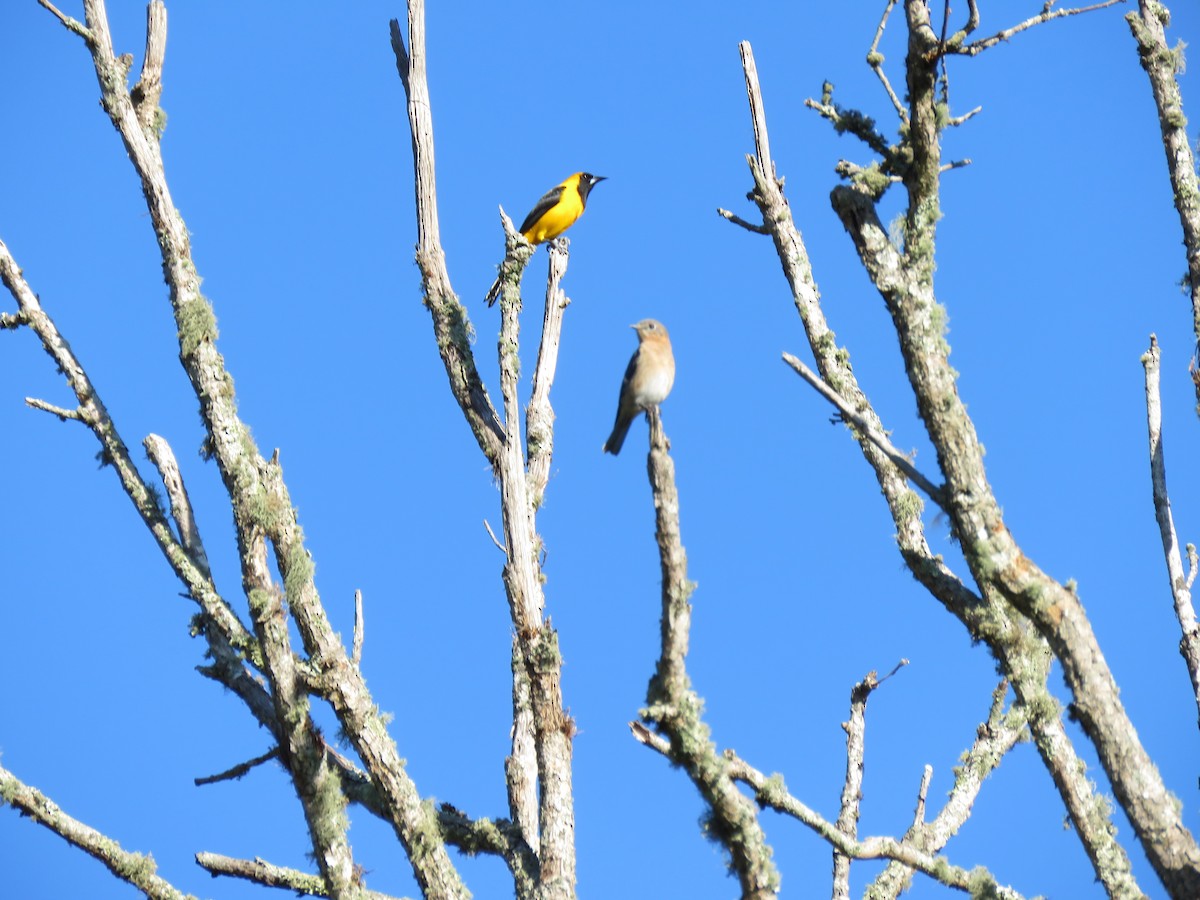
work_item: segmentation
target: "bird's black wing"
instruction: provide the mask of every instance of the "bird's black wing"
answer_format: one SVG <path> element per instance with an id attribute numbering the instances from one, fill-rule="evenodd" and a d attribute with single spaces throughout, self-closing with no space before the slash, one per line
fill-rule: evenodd
<path id="1" fill-rule="evenodd" d="M 522 233 L 532 229 L 539 219 L 559 202 L 563 194 L 564 189 L 561 185 L 552 189 L 542 196 L 534 207 L 526 217 L 519 230 Z"/>

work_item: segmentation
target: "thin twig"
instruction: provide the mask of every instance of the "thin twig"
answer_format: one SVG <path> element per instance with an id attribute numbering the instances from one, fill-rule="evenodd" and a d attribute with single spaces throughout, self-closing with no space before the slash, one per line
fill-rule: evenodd
<path id="1" fill-rule="evenodd" d="M 887 21 L 895 5 L 896 0 L 888 0 L 867 55 L 867 62 L 881 82 L 902 123 L 908 124 L 908 111 L 892 87 L 883 69 L 884 58 L 878 47 L 883 35 Z"/>
<path id="2" fill-rule="evenodd" d="M 489 522 L 484 518 L 483 523 L 488 534 L 491 538 L 495 546 L 503 553 L 507 552 L 505 547 L 495 534 Z"/>
<path id="3" fill-rule="evenodd" d="M 961 115 L 950 118 L 947 122 L 947 127 L 956 127 L 961 125 L 970 119 L 982 112 L 983 106 L 978 106 Z"/>
<path id="4" fill-rule="evenodd" d="M 351 663 L 355 668 L 359 668 L 361 664 L 364 636 L 363 603 L 361 590 L 356 589 L 354 595 L 354 625 Z"/>
<path id="5" fill-rule="evenodd" d="M 926 822 L 926 808 L 928 791 L 933 775 L 933 765 L 926 764 L 923 769 L 922 777 L 920 782 L 913 820 L 913 827 L 918 828 Z"/>
<path id="6" fill-rule="evenodd" d="M 28 319 L 22 310 L 15 313 L 0 313 L 0 330 L 15 330 L 28 324 Z"/>
<path id="7" fill-rule="evenodd" d="M 939 173 L 944 173 L 954 169 L 963 168 L 971 165 L 973 161 L 969 158 L 965 158 L 965 159 L 953 161 L 947 163 L 943 163 L 939 168 Z"/>
<path id="8" fill-rule="evenodd" d="M 92 33 L 84 24 L 73 18 L 64 14 L 59 10 L 48 0 L 38 0 L 39 4 L 53 14 L 68 29 L 83 38 L 90 45 L 94 42 L 94 37 Z"/>
<path id="9" fill-rule="evenodd" d="M 280 749 L 276 746 L 265 753 L 235 766 L 223 772 L 212 775 L 195 778 L 193 783 L 197 786 L 204 786 L 228 780 L 236 780 L 242 778 L 254 768 L 273 759 L 279 758 Z"/>
<path id="10" fill-rule="evenodd" d="M 765 225 L 752 223 L 745 220 L 728 210 L 718 207 L 717 213 L 727 220 L 749 231 L 760 234 L 770 234 L 769 230 Z"/>
<path id="11" fill-rule="evenodd" d="M 196 863 L 214 876 L 229 876 L 249 881 L 264 886 L 288 890 L 300 895 L 304 894 L 321 897 L 331 896 L 320 875 L 306 873 L 292 868 L 273 865 L 260 858 L 250 860 L 231 857 L 208 852 L 196 853 Z M 361 888 L 354 895 L 364 900 L 407 900 Z"/>
<path id="12" fill-rule="evenodd" d="M 1125 2 L 1125 0 L 1104 0 L 1106 1 L 1083 7 L 1055 10 L 1050 10 L 1050 4 L 1046 4 L 1041 13 L 989 37 L 958 47 L 944 47 L 945 52 L 963 55 L 975 55 L 1026 30 L 1056 19 L 1095 11 Z"/>
<path id="13" fill-rule="evenodd" d="M 79 406 L 74 409 L 67 409 L 33 397 L 26 397 L 25 402 L 31 408 L 50 413 L 58 417 L 61 421 L 72 420 L 84 422 L 84 418 L 82 410 Z"/>

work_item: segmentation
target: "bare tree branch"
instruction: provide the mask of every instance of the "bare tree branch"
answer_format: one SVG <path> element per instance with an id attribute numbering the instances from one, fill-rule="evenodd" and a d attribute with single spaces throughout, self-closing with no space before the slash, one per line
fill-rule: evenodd
<path id="1" fill-rule="evenodd" d="M 1083 7 L 1051 10 L 1052 3 L 1046 3 L 1041 13 L 1023 21 L 1014 26 L 1004 29 L 989 37 L 965 44 L 952 40 L 944 48 L 944 52 L 965 55 L 975 55 L 1001 42 L 1005 42 L 1017 34 L 1050 21 L 1103 9 L 1126 0 L 1106 0 L 1102 2 Z M 977 24 L 978 16 L 976 11 L 973 15 L 973 19 Z"/>
<path id="2" fill-rule="evenodd" d="M 835 204 L 864 264 L 892 313 L 910 382 L 946 480 L 950 519 L 975 578 L 985 593 L 1004 598 L 1032 621 L 1060 660 L 1074 700 L 1073 711 L 1097 749 L 1102 764 L 1148 855 L 1169 891 L 1182 897 L 1200 894 L 1200 850 L 1184 827 L 1156 768 L 1142 746 L 1120 700 L 1115 683 L 1077 596 L 1042 572 L 1022 554 L 1004 523 L 998 503 L 987 482 L 978 439 L 958 393 L 943 334 L 945 315 L 932 293 L 933 254 L 939 210 L 940 141 L 936 96 L 936 41 L 929 28 L 927 7 L 915 0 L 906 0 L 910 39 L 908 59 L 913 163 L 905 181 L 909 196 L 904 257 L 884 240 L 866 240 L 866 230 L 880 232 L 871 202 L 849 203 L 850 188 L 835 190 Z M 1126 860 L 1092 846 L 1088 853 L 1106 885 L 1129 884 Z M 1102 872 L 1115 858 L 1123 861 L 1117 869 Z M 1096 832 L 1106 848 L 1114 843 Z"/>
<path id="3" fill-rule="evenodd" d="M 19 311 L 16 313 L 0 313 L 0 330 L 15 330 L 27 324 L 27 319 L 23 312 Z"/>
<path id="4" fill-rule="evenodd" d="M 92 33 L 81 23 L 77 20 L 64 14 L 59 10 L 48 0 L 38 0 L 39 4 L 50 12 L 69 30 L 83 38 L 85 42 L 91 45 L 94 40 Z"/>
<path id="5" fill-rule="evenodd" d="M 122 138 L 129 157 L 139 175 L 162 257 L 180 340 L 180 356 L 201 405 L 212 451 L 232 501 L 243 578 L 280 728 L 286 733 L 279 745 L 304 810 L 316 859 L 333 897 L 352 896 L 355 890 L 353 857 L 348 843 L 339 776 L 326 765 L 324 751 L 307 711 L 307 690 L 297 677 L 280 590 L 274 584 L 266 546 L 269 537 L 302 635 L 311 640 L 303 612 L 315 594 L 308 557 L 297 541 L 300 532 L 276 466 L 268 468 L 238 416 L 229 379 L 216 346 L 215 320 L 211 307 L 199 291 L 199 278 L 191 258 L 188 232 L 170 196 L 158 141 L 161 132 L 144 127 L 127 84 L 129 63 L 114 53 L 104 0 L 84 0 L 90 50 L 101 92 L 101 103 Z M 148 19 L 162 33 L 148 37 L 148 44 L 165 48 L 165 17 Z M 160 58 L 148 62 L 161 69 L 161 51 L 153 50 Z"/>
<path id="6" fill-rule="evenodd" d="M 167 24 L 167 14 L 165 6 L 160 0 L 151 0 L 147 7 L 147 34 L 144 59 L 140 77 L 130 93 L 139 120 L 144 130 L 160 138 L 165 127 L 165 115 L 158 106 L 162 91 L 162 73 L 165 55 Z"/>
<path id="7" fill-rule="evenodd" d="M 190 502 L 174 453 L 166 440 L 159 435 L 151 434 L 144 439 L 143 445 L 148 457 L 159 471 L 170 502 L 172 517 L 175 521 L 183 548 L 206 579 L 212 580 L 212 573 Z"/>
<path id="8" fill-rule="evenodd" d="M 783 358 L 802 378 L 838 409 L 843 418 L 886 454 L 890 461 L 933 500 L 941 506 L 944 501 L 942 489 L 916 469 L 909 458 L 899 451 L 884 434 L 878 431 L 872 423 L 858 413 L 814 372 L 795 356 L 785 352 Z"/>
<path id="9" fill-rule="evenodd" d="M 234 858 L 209 852 L 196 853 L 196 863 L 214 877 L 227 876 L 249 881 L 264 886 L 284 889 L 302 895 L 325 897 L 332 896 L 320 876 L 285 867 L 271 864 L 260 858 L 251 860 Z M 355 895 L 362 900 L 406 900 L 363 888 Z"/>
<path id="10" fill-rule="evenodd" d="M 503 427 L 476 367 L 471 346 L 474 331 L 466 311 L 453 291 L 440 238 L 438 215 L 431 106 L 426 73 L 423 4 L 411 1 L 408 5 L 408 39 L 406 43 L 397 20 L 391 20 L 391 44 L 406 94 L 415 170 L 415 201 L 418 229 L 417 264 L 421 271 L 425 305 L 430 311 L 436 342 L 449 378 L 452 393 L 462 409 L 481 449 L 493 468 L 497 465 L 504 435 Z"/>
<path id="11" fill-rule="evenodd" d="M 955 785 L 945 806 L 935 821 L 922 826 L 924 799 L 932 769 L 926 766 L 915 824 L 901 840 L 889 837 L 854 838 L 789 793 L 781 775 L 767 776 L 729 750 L 722 755 L 731 777 L 753 788 L 757 804 L 796 819 L 828 842 L 840 856 L 854 860 L 886 859 L 892 862 L 867 890 L 866 897 L 873 900 L 897 897 L 908 885 L 913 871 L 918 871 L 943 884 L 981 896 L 1020 900 L 1020 893 L 997 884 L 993 876 L 980 866 L 967 871 L 936 855 L 964 823 L 983 781 L 1024 733 L 1025 714 L 1017 707 L 1005 713 L 1002 704 L 1007 686 L 1003 681 L 993 696 L 993 705 L 987 722 L 980 726 L 976 741 L 956 771 Z M 673 760 L 671 741 L 636 722 L 629 723 L 634 739 Z"/>
<path id="12" fill-rule="evenodd" d="M 301 678 L 291 647 L 281 593 L 273 581 L 267 546 L 274 551 L 274 564 L 282 576 L 290 609 L 314 670 L 325 674 L 320 688 L 369 771 L 383 809 L 407 850 L 419 883 L 431 897 L 462 897 L 465 890 L 439 841 L 433 818 L 405 773 L 398 754 L 361 679 L 323 613 L 313 580 L 313 568 L 276 459 L 264 460 L 237 414 L 229 377 L 217 349 L 213 310 L 199 292 L 199 278 L 191 259 L 188 233 L 167 189 L 156 129 L 143 129 L 126 83 L 127 65 L 114 55 L 102 0 L 86 0 L 89 42 L 105 109 L 123 139 L 128 154 L 140 176 L 162 257 L 180 338 L 180 358 L 196 392 L 209 433 L 209 446 L 232 500 L 244 584 L 254 617 L 281 739 L 280 746 L 305 811 L 316 858 L 334 896 L 353 894 L 355 868 L 345 833 L 341 787 L 346 772 L 329 764 L 326 748 L 307 712 L 308 674 Z M 223 665 L 205 672 L 230 677 L 229 666 Z"/>
<path id="13" fill-rule="evenodd" d="M 65 377 L 79 404 L 76 410 L 68 410 L 28 398 L 26 403 L 64 418 L 78 419 L 86 424 L 100 443 L 101 451 L 114 468 L 124 489 L 176 575 L 218 630 L 227 645 L 261 664 L 261 659 L 252 636 L 225 601 L 218 595 L 210 577 L 197 566 L 181 543 L 176 540 L 148 484 L 142 479 L 121 436 L 83 366 L 26 281 L 6 245 L 0 240 L 0 279 L 18 303 L 21 316 Z"/>
<path id="14" fill-rule="evenodd" d="M 30 408 L 49 413 L 55 416 L 61 421 L 71 420 L 83 422 L 85 417 L 82 410 L 79 406 L 74 409 L 67 409 L 37 398 L 26 397 L 25 402 Z"/>
<path id="15" fill-rule="evenodd" d="M 502 277 L 501 330 L 498 346 L 505 429 L 497 469 L 500 484 L 506 564 L 503 575 L 520 658 L 514 657 L 514 751 L 509 764 L 528 765 L 528 751 L 517 746 L 517 739 L 532 730 L 537 769 L 538 831 L 532 846 L 537 846 L 540 863 L 540 887 L 547 897 L 573 897 L 575 888 L 574 821 L 571 762 L 574 727 L 563 706 L 561 690 L 561 661 L 557 634 L 544 615 L 545 600 L 538 558 L 541 538 L 536 533 L 535 518 L 540 496 L 549 467 L 550 437 L 549 378 L 557 359 L 557 351 L 543 348 L 539 355 L 538 408 L 530 411 L 539 429 L 540 445 L 530 444 L 531 471 L 526 471 L 526 452 L 520 428 L 519 371 L 519 317 L 522 307 L 516 279 Z M 562 299 L 556 296 L 553 262 L 547 303 L 546 322 L 561 329 Z M 526 771 L 519 776 L 526 797 L 516 805 L 510 792 L 510 808 L 526 817 L 533 782 Z M 509 232 L 509 253 L 531 252 L 526 241 L 515 241 L 516 231 Z M 549 337 L 557 347 L 558 334 Z M 533 472 L 534 459 L 540 474 Z"/>
<path id="16" fill-rule="evenodd" d="M 1192 307 L 1192 325 L 1196 349 L 1200 353 L 1200 185 L 1184 112 L 1182 96 L 1176 75 L 1181 62 L 1182 45 L 1173 50 L 1167 47 L 1165 29 L 1170 20 L 1170 12 L 1163 3 L 1139 0 L 1138 11 L 1127 14 L 1126 20 L 1137 44 L 1140 62 L 1148 77 L 1157 112 L 1175 204 L 1180 219 L 1187 262 L 1187 285 Z M 1200 381 L 1193 373 L 1197 410 L 1200 415 Z"/>
<path id="17" fill-rule="evenodd" d="M 355 612 L 351 663 L 353 667 L 360 668 L 364 638 L 363 602 L 361 590 L 355 590 L 354 599 L 354 612 Z"/>
<path id="18" fill-rule="evenodd" d="M 521 440 L 519 388 L 520 278 L 534 248 L 516 232 L 507 216 L 500 214 L 506 237 L 506 255 L 501 267 L 500 334 L 498 348 L 504 419 L 501 424 L 475 372 L 464 330 L 453 324 L 466 318 L 451 290 L 438 235 L 432 130 L 424 62 L 424 14 L 421 0 L 410 0 L 407 47 L 396 22 L 392 22 L 392 43 L 407 96 L 414 157 L 419 244 L 417 258 L 436 333 L 454 393 L 499 481 L 506 562 L 503 577 L 515 632 L 513 656 L 513 751 L 506 761 L 510 813 L 537 855 L 536 886 L 524 884 L 516 870 L 518 898 L 535 894 L 541 900 L 574 898 L 576 877 L 571 760 L 574 723 L 563 707 L 558 636 L 546 616 L 540 563 L 541 540 L 536 531 L 536 512 L 546 485 L 553 445 L 553 411 L 549 402 L 566 300 L 558 285 L 566 266 L 566 241 L 552 247 L 543 332 L 527 420 L 528 446 Z"/>
<path id="19" fill-rule="evenodd" d="M 893 105 L 902 124 L 907 125 L 908 121 L 908 112 L 892 87 L 883 69 L 884 57 L 878 48 L 884 32 L 887 21 L 895 5 L 896 0 L 887 0 L 885 7 L 866 58 L 868 63 L 880 81 Z"/>
<path id="20" fill-rule="evenodd" d="M 865 715 L 866 705 L 871 693 L 879 683 L 873 670 L 861 681 L 854 686 L 851 692 L 850 716 L 842 726 L 847 735 L 846 773 L 839 806 L 839 814 L 834 826 L 851 841 L 857 838 L 857 826 L 860 814 L 865 751 Z M 835 848 L 833 852 L 833 900 L 850 900 L 850 858 Z"/>
<path id="21" fill-rule="evenodd" d="M 679 498 L 674 477 L 674 466 L 657 406 L 646 411 L 650 426 L 648 468 L 656 514 L 656 531 L 662 574 L 661 654 L 647 690 L 647 706 L 640 715 L 661 730 L 668 740 L 665 755 L 684 770 L 707 803 L 706 830 L 730 855 L 730 867 L 739 880 L 744 900 L 765 900 L 776 897 L 780 880 L 754 806 L 736 787 L 727 760 L 718 753 L 700 714 L 702 702 L 691 686 L 686 669 L 691 613 L 689 598 L 695 586 L 687 578 L 687 559 L 680 537 Z M 634 728 L 635 738 L 650 731 Z"/>
<path id="22" fill-rule="evenodd" d="M 1192 562 L 1192 575 L 1185 575 L 1178 537 L 1175 528 L 1167 488 L 1165 458 L 1162 436 L 1162 418 L 1160 392 L 1160 375 L 1161 353 L 1156 338 L 1152 333 L 1148 351 L 1142 356 L 1145 378 L 1151 483 L 1153 503 L 1161 537 L 1175 610 L 1182 632 L 1180 651 L 1186 663 L 1199 713 L 1200 711 L 1200 630 L 1192 600 L 1190 582 L 1195 572 L 1194 547 L 1188 551 Z"/>
<path id="23" fill-rule="evenodd" d="M 924 535 L 920 501 L 890 459 L 868 440 L 859 444 L 875 472 L 897 528 L 897 541 L 902 555 L 913 574 L 951 612 L 965 624 L 973 640 L 985 640 L 1005 672 L 1010 673 L 1018 700 L 1031 711 L 1030 725 L 1039 750 L 1068 807 L 1086 849 L 1114 896 L 1135 896 L 1139 893 L 1103 802 L 1091 785 L 1064 729 L 1058 704 L 1045 686 L 1049 671 L 1047 646 L 990 585 L 981 585 L 982 596 L 966 587 L 938 555 L 931 552 Z M 749 167 L 756 187 L 751 195 L 772 232 L 777 252 L 823 380 L 858 411 L 882 434 L 882 426 L 857 384 L 845 350 L 836 346 L 824 317 L 805 247 L 778 182 L 767 177 L 752 156 Z M 876 272 L 884 285 L 900 278 L 906 264 L 879 222 L 873 204 L 882 193 L 866 179 L 833 190 L 833 206 L 857 244 L 863 239 L 881 260 Z M 932 96 L 937 58 L 926 63 L 930 80 L 921 82 L 923 97 Z M 752 117 L 762 117 L 761 104 L 752 107 Z M 764 122 L 755 128 L 756 135 L 765 129 Z M 933 34 L 926 28 L 921 34 L 928 39 Z M 932 167 L 934 185 L 938 166 Z"/>
<path id="24" fill-rule="evenodd" d="M 984 781 L 1018 742 L 1028 738 L 1026 708 L 1019 703 L 1006 712 L 1004 704 L 1009 682 L 1002 680 L 994 691 L 988 718 L 978 729 L 975 740 L 955 769 L 955 781 L 945 804 L 932 822 L 926 822 L 925 803 L 933 768 L 926 765 L 922 778 L 913 825 L 903 837 L 902 842 L 927 853 L 939 853 L 966 821 Z M 910 886 L 913 868 L 893 860 L 871 884 L 864 895 L 867 900 L 894 900 Z"/>
<path id="25" fill-rule="evenodd" d="M 553 450 L 553 433 L 554 414 L 550 401 L 550 390 L 555 378 L 565 310 L 571 302 L 560 287 L 569 260 L 569 241 L 564 235 L 551 242 L 541 341 L 533 377 L 530 400 L 526 410 L 526 425 L 529 492 L 534 507 L 540 507 L 548 481 Z"/>
<path id="26" fill-rule="evenodd" d="M 279 758 L 279 747 L 274 747 L 265 753 L 222 772 L 210 776 L 198 777 L 193 780 L 196 786 L 204 786 L 228 780 L 236 780 L 242 778 L 254 768 L 271 760 Z"/>
<path id="27" fill-rule="evenodd" d="M 746 221 L 730 211 L 723 208 L 718 208 L 717 213 L 728 221 L 745 229 L 754 233 L 761 234 L 770 234 L 769 229 L 763 225 L 759 225 Z"/>
<path id="28" fill-rule="evenodd" d="M 186 895 L 157 874 L 153 857 L 123 850 L 117 842 L 63 812 L 59 806 L 35 788 L 26 785 L 5 768 L 0 767 L 0 798 L 19 812 L 62 837 L 69 843 L 101 862 L 118 878 L 136 887 L 152 900 L 196 900 L 192 895 Z"/>

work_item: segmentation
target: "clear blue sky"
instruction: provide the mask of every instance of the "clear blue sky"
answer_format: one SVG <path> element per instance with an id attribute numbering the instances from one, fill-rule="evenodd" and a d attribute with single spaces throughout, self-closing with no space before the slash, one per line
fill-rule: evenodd
<path id="1" fill-rule="evenodd" d="M 753 42 L 777 166 L 811 254 L 829 320 L 895 441 L 934 474 L 888 318 L 827 202 L 838 158 L 871 159 L 802 105 L 831 79 L 837 100 L 895 125 L 887 99 L 863 62 L 882 4 L 705 2 L 679 7 L 620 1 L 606 4 L 431 4 L 427 26 L 442 228 L 452 278 L 478 329 L 477 360 L 494 391 L 496 314 L 481 302 L 503 252 L 497 204 L 519 219 L 544 190 L 580 168 L 607 176 L 575 230 L 565 288 L 571 297 L 554 395 L 557 455 L 540 525 L 547 547 L 547 602 L 566 657 L 565 699 L 580 729 L 575 745 L 580 896 L 734 897 L 720 852 L 699 836 L 700 799 L 684 776 L 628 737 L 656 657 L 660 583 L 640 421 L 619 459 L 601 455 L 638 318 L 659 317 L 672 333 L 679 374 L 663 414 L 674 452 L 695 595 L 690 670 L 717 740 L 765 771 L 782 771 L 795 795 L 833 818 L 844 772 L 844 721 L 851 686 L 867 672 L 911 660 L 869 703 L 862 834 L 901 833 L 909 822 L 923 765 L 934 765 L 933 807 L 988 707 L 994 664 L 904 571 L 875 481 L 845 429 L 829 425 L 830 408 L 779 361 L 782 350 L 811 358 L 769 240 L 724 223 L 718 205 L 752 217 L 744 156 L 753 146 L 736 43 Z M 170 116 L 163 146 L 172 193 L 188 225 L 243 413 L 265 453 L 277 448 L 317 564 L 318 584 L 338 628 L 350 635 L 353 590 L 366 595 L 365 673 L 420 790 L 476 816 L 504 814 L 510 628 L 497 553 L 481 522 L 499 523 L 497 491 L 446 385 L 419 292 L 409 135 L 386 24 L 403 4 L 213 4 L 172 2 L 162 105 Z M 988 451 L 988 471 L 1017 542 L 1054 577 L 1075 579 L 1141 736 L 1198 832 L 1197 730 L 1149 494 L 1141 356 L 1153 330 L 1163 346 L 1167 462 L 1180 538 L 1200 541 L 1200 435 L 1189 378 L 1190 310 L 1176 283 L 1186 268 L 1149 89 L 1119 7 L 1046 26 L 950 68 L 955 113 L 982 104 L 983 114 L 946 137 L 947 156 L 975 162 L 946 176 L 937 281 L 962 392 Z M 202 897 L 264 897 L 263 889 L 206 876 L 191 860 L 199 849 L 307 868 L 299 805 L 280 768 L 265 765 L 239 782 L 197 789 L 191 781 L 265 752 L 269 742 L 237 701 L 195 673 L 204 645 L 186 635 L 192 609 L 110 471 L 98 471 L 90 433 L 24 407 L 26 395 L 70 404 L 68 390 L 29 333 L 0 333 L 0 622 L 0 752 L 5 767 L 129 849 L 152 852 L 165 878 Z M 9 1 L 0 14 L 7 139 L 0 143 L 0 233 L 85 365 L 130 445 L 162 433 L 179 455 L 221 589 L 239 597 L 231 524 L 215 467 L 200 460 L 197 406 L 180 366 L 157 250 L 135 176 L 104 113 L 86 49 L 32 0 Z M 1003 762 L 947 856 L 964 867 L 986 864 L 1004 884 L 1059 900 L 1102 896 L 1033 747 L 1022 745 Z M 0 894 L 26 899 L 134 897 L 91 859 L 8 810 L 0 811 Z M 828 849 L 797 823 L 763 814 L 788 898 L 827 894 Z M 356 813 L 351 838 L 373 889 L 413 894 L 408 867 L 385 827 Z M 486 857 L 460 863 L 477 898 L 509 896 L 503 865 Z M 112 2 L 117 49 L 142 55 L 144 6 Z M 985 34 L 1039 11 L 1030 3 L 982 3 Z M 902 29 L 897 16 L 885 39 L 889 74 L 901 85 Z M 1173 36 L 1200 40 L 1200 14 L 1177 0 Z M 540 295 L 546 254 L 537 254 L 525 278 L 528 305 Z M 945 524 L 927 515 L 933 549 L 957 559 Z M 1142 888 L 1161 896 L 1145 861 L 1134 851 Z M 540 314 L 526 310 L 526 371 Z M 1189 113 L 1200 116 L 1192 73 L 1182 79 Z M 919 877 L 911 897 L 946 895 Z M 856 893 L 879 867 L 855 865 Z"/>

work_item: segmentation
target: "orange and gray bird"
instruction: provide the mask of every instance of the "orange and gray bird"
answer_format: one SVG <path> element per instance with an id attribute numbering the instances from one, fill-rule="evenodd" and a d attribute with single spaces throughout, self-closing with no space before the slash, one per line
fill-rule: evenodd
<path id="1" fill-rule="evenodd" d="M 600 181 L 605 180 L 605 176 L 596 176 L 586 172 L 577 172 L 543 195 L 524 220 L 519 230 L 526 241 L 536 245 L 555 239 L 577 221 L 584 211 L 590 191 Z M 501 289 L 498 277 L 486 295 L 488 306 L 494 305 Z"/>
<path id="2" fill-rule="evenodd" d="M 631 425 L 638 414 L 660 404 L 668 395 L 673 385 L 675 370 L 675 364 L 667 329 L 659 322 L 652 319 L 645 319 L 631 326 L 637 333 L 639 345 L 629 362 L 622 382 L 614 427 L 603 448 L 604 452 L 619 454 Z"/>

